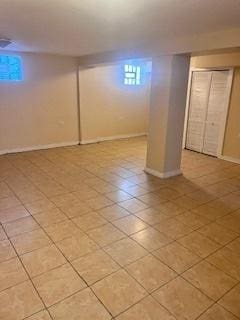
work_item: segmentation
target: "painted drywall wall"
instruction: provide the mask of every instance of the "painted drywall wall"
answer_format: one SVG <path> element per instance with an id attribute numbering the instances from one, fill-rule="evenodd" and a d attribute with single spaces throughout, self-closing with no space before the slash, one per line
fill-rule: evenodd
<path id="1" fill-rule="evenodd" d="M 21 56 L 23 68 L 23 81 L 17 82 L 0 82 L 0 153 L 38 148 L 55 145 L 78 143 L 79 138 L 78 133 L 77 74 L 77 59 L 54 55 L 40 54 L 20 53 L 17 55 Z M 5 52 L 0 53 L 5 54 Z"/>
<path id="2" fill-rule="evenodd" d="M 92 68 L 82 69 L 79 72 L 80 102 L 80 116 L 81 142 L 85 143 L 120 137 L 139 135 L 147 132 L 148 122 L 148 115 L 151 83 L 150 74 L 147 74 L 145 84 L 140 86 L 128 86 L 124 85 L 121 76 L 122 64 L 112 64 L 110 65 L 99 65 Z"/>
<path id="3" fill-rule="evenodd" d="M 227 123 L 224 143 L 223 154 L 227 156 L 235 158 L 240 160 L 240 67 L 239 67 L 235 69 L 234 73 L 234 77 L 232 87 L 231 100 L 229 108 L 228 119 Z"/>
<path id="4" fill-rule="evenodd" d="M 223 156 L 224 156 L 237 161 L 240 160 L 240 96 L 240 52 L 238 51 L 232 53 L 218 54 L 214 55 L 196 56 L 191 58 L 191 67 L 202 68 L 212 68 L 231 67 L 235 68 L 233 79 L 232 90 L 231 94 L 226 127 L 225 134 L 223 150 Z"/>

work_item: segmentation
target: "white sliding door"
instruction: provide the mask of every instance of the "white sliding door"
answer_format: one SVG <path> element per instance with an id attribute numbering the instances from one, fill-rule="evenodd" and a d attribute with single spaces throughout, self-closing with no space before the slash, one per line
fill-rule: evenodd
<path id="1" fill-rule="evenodd" d="M 207 154 L 217 156 L 220 127 L 225 106 L 226 102 L 226 95 L 227 89 L 228 77 L 229 71 L 212 71 L 212 77 L 210 93 L 209 98 L 207 115 L 206 120 L 204 141 L 203 148 L 202 152 Z"/>
<path id="2" fill-rule="evenodd" d="M 190 103 L 187 134 L 186 148 L 200 152 L 202 152 L 205 127 L 206 116 L 210 90 L 212 73 L 210 72 L 193 72 L 192 81 L 191 91 L 190 96 Z"/>
<path id="3" fill-rule="evenodd" d="M 193 74 L 190 95 L 189 116 L 188 120 L 186 144 L 186 148 L 196 151 L 215 156 L 217 156 L 219 139 L 220 128 L 227 101 L 226 100 L 229 71 L 194 71 Z"/>

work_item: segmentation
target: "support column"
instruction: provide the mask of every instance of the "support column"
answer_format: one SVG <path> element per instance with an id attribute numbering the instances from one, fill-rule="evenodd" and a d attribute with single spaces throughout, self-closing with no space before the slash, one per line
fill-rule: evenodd
<path id="1" fill-rule="evenodd" d="M 172 56 L 165 56 L 154 58 L 152 66 L 152 82 L 150 108 L 149 131 L 148 135 L 147 158 L 145 171 L 155 176 L 162 178 L 166 178 L 181 174 L 180 165 L 181 167 L 182 142 L 183 134 L 187 92 L 190 57 L 183 55 L 174 55 Z"/>

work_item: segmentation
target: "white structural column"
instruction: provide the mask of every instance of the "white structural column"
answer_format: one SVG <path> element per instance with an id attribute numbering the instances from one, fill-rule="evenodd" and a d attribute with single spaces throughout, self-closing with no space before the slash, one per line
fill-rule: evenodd
<path id="1" fill-rule="evenodd" d="M 149 132 L 148 137 L 147 158 L 145 171 L 160 178 L 166 178 L 181 174 L 180 168 L 181 164 L 182 142 L 183 134 L 187 92 L 189 69 L 190 57 L 185 55 L 174 55 L 172 56 L 162 56 L 153 59 L 152 74 L 152 83 L 150 107 Z"/>

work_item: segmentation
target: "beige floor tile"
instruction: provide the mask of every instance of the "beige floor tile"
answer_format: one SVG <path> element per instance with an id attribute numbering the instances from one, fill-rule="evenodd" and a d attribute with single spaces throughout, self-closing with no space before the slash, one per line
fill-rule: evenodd
<path id="1" fill-rule="evenodd" d="M 108 193 L 105 194 L 106 197 L 114 202 L 119 202 L 127 200 L 133 198 L 133 196 L 128 193 L 121 190 L 116 190 L 118 191 L 115 191 Z"/>
<path id="2" fill-rule="evenodd" d="M 69 220 L 65 220 L 65 221 L 52 225 L 45 227 L 44 228 L 46 232 L 49 236 L 54 242 L 57 242 L 66 238 L 72 237 L 75 236 L 83 236 L 84 234 L 73 222 Z"/>
<path id="3" fill-rule="evenodd" d="M 73 195 L 77 197 L 79 200 L 83 201 L 98 197 L 99 193 L 92 188 L 87 186 L 88 187 L 84 186 L 85 187 L 80 190 L 73 192 Z"/>
<path id="4" fill-rule="evenodd" d="M 68 263 L 64 265 L 59 267 L 55 269 L 48 271 L 41 275 L 33 278 L 33 282 L 36 289 L 43 300 L 46 306 L 48 307 L 64 299 L 82 289 L 86 287 L 85 283 Z"/>
<path id="5" fill-rule="evenodd" d="M 7 234 L 10 238 L 24 233 L 27 232 L 33 231 L 34 230 L 40 228 L 37 222 L 30 216 L 28 217 L 23 218 L 4 224 L 4 228 Z"/>
<path id="6" fill-rule="evenodd" d="M 11 197 L 8 197 L 0 199 L 0 213 L 3 210 L 5 210 L 16 207 L 20 205 L 21 205 L 21 203 L 19 199 L 14 196 L 9 196 Z"/>
<path id="7" fill-rule="evenodd" d="M 61 251 L 68 260 L 73 260 L 85 255 L 98 249 L 99 247 L 92 239 L 87 236 L 74 236 L 76 237 L 71 237 L 60 241 L 56 243 L 56 244 Z"/>
<path id="8" fill-rule="evenodd" d="M 73 204 L 78 201 L 77 197 L 72 193 L 66 193 L 64 194 L 55 196 L 51 198 L 51 200 L 56 206 L 60 207 L 66 205 L 68 206 L 69 205 Z"/>
<path id="9" fill-rule="evenodd" d="M 52 242 L 50 239 L 42 229 L 38 229 L 33 231 L 22 234 L 15 237 L 11 238 L 11 241 L 16 250 L 19 255 L 47 246 Z"/>
<path id="10" fill-rule="evenodd" d="M 142 247 L 140 246 L 134 241 L 128 238 L 127 238 L 116 242 L 104 248 L 104 251 L 108 254 L 118 263 L 122 266 L 124 266 L 131 263 L 144 256 L 147 255 L 147 251 Z"/>
<path id="11" fill-rule="evenodd" d="M 130 235 L 147 228 L 149 226 L 140 219 L 132 215 L 129 216 L 125 217 L 118 220 L 113 221 L 112 223 L 119 229 L 128 235 Z"/>
<path id="12" fill-rule="evenodd" d="M 155 228 L 161 232 L 162 232 L 167 235 L 173 239 L 177 239 L 192 232 L 193 230 L 194 229 L 190 227 L 177 220 L 175 219 L 177 218 L 173 218 L 161 222 L 153 227 Z"/>
<path id="13" fill-rule="evenodd" d="M 169 217 L 161 213 L 157 210 L 152 208 L 148 208 L 148 209 L 143 210 L 136 213 L 135 212 L 135 216 L 136 216 L 145 222 L 150 225 L 154 225 L 159 223 L 165 220 L 168 220 L 169 218 Z"/>
<path id="14" fill-rule="evenodd" d="M 136 213 L 137 212 L 145 209 L 149 207 L 149 206 L 141 201 L 138 200 L 133 198 L 134 199 L 127 200 L 119 203 L 119 205 L 128 211 L 132 213 Z"/>
<path id="15" fill-rule="evenodd" d="M 85 201 L 87 205 L 88 205 L 94 210 L 99 210 L 105 207 L 110 206 L 114 204 L 114 202 L 107 198 L 103 196 L 97 196 L 96 198 L 92 198 Z"/>
<path id="16" fill-rule="evenodd" d="M 99 227 L 107 223 L 107 219 L 106 221 L 102 216 L 95 212 L 90 212 L 80 217 L 74 218 L 73 221 L 81 230 L 85 231 Z"/>
<path id="17" fill-rule="evenodd" d="M 188 269 L 199 261 L 201 260 L 201 258 L 181 245 L 176 242 L 173 242 L 153 252 L 154 255 L 159 259 L 170 267 L 178 273 L 180 273 L 180 274 Z"/>
<path id="18" fill-rule="evenodd" d="M 101 250 L 99 250 L 73 261 L 72 264 L 77 271 L 84 280 L 90 285 L 97 281 L 98 281 L 104 278 L 110 274 L 116 271 L 120 268 L 117 263 L 112 260 L 111 257 Z"/>
<path id="19" fill-rule="evenodd" d="M 25 217 L 30 216 L 29 212 L 24 208 L 26 207 L 21 206 L 17 206 L 17 207 L 1 210 L 0 211 L 0 221 L 2 224 L 19 219 Z"/>
<path id="20" fill-rule="evenodd" d="M 213 301 L 203 294 L 197 289 L 191 285 L 182 278 L 178 277 L 155 292 L 153 296 L 179 320 L 194 320 L 203 313 L 206 309 L 210 307 Z"/>
<path id="21" fill-rule="evenodd" d="M 48 187 L 46 187 L 45 184 L 41 191 L 49 198 L 53 197 L 53 196 L 65 194 L 67 191 L 67 190 L 57 184 L 55 185 L 54 183 L 54 186 Z M 40 189 L 41 189 L 40 185 L 39 188 Z"/>
<path id="22" fill-rule="evenodd" d="M 240 280 L 240 256 L 234 253 L 232 250 L 225 247 L 216 252 L 207 258 L 207 261 L 214 265 L 218 268 L 222 270 L 226 273 L 235 278 L 236 279 Z"/>
<path id="23" fill-rule="evenodd" d="M 118 205 L 114 204 L 116 205 L 109 206 L 98 211 L 99 214 L 104 218 L 109 221 L 113 221 L 121 218 L 126 216 L 130 214 L 131 213 Z"/>
<path id="24" fill-rule="evenodd" d="M 5 198 L 11 196 L 13 196 L 13 193 L 7 185 L 6 183 L 2 182 L 0 182 L 0 198 Z"/>
<path id="25" fill-rule="evenodd" d="M 150 296 L 148 296 L 138 303 L 117 317 L 116 320 L 147 320 L 176 320 L 176 318 L 174 317 L 164 308 Z"/>
<path id="26" fill-rule="evenodd" d="M 223 212 L 225 212 L 225 214 L 233 212 L 233 211 L 237 209 L 236 208 L 232 208 L 230 204 L 231 203 L 224 202 L 224 200 L 223 197 L 219 198 L 215 200 L 209 202 L 208 205 L 216 209 L 220 209 Z"/>
<path id="27" fill-rule="evenodd" d="M 206 188 L 207 192 L 208 192 L 218 197 L 221 197 L 230 193 L 237 190 L 238 188 L 232 184 L 231 184 L 228 182 L 223 181 L 209 186 Z"/>
<path id="28" fill-rule="evenodd" d="M 21 259 L 24 265 L 31 277 L 33 277 L 41 274 L 49 270 L 57 267 L 67 262 L 66 261 L 66 260 L 59 250 L 57 249 L 55 245 L 51 245 L 25 254 L 21 256 Z"/>
<path id="29" fill-rule="evenodd" d="M 205 225 L 210 223 L 212 221 L 206 218 L 206 217 L 195 214 L 193 212 L 189 211 L 185 212 L 187 213 L 180 214 L 180 215 L 176 217 L 177 220 L 185 224 L 195 230 Z"/>
<path id="30" fill-rule="evenodd" d="M 64 278 L 59 271 L 66 262 L 61 250 L 71 259 L 72 264 L 76 263 L 80 277 L 85 277 L 90 285 L 98 283 L 117 272 L 121 266 L 138 265 L 142 261 L 146 261 L 150 251 L 160 263 L 179 273 L 191 274 L 191 281 L 214 299 L 227 290 L 229 283 L 226 278 L 230 277 L 240 281 L 240 169 L 239 165 L 186 150 L 182 152 L 182 167 L 183 175 L 163 180 L 144 173 L 146 150 L 146 137 L 104 142 L 97 144 L 52 149 L 0 156 L 0 281 L 0 290 L 8 291 L 13 286 L 17 287 L 26 280 L 21 265 L 17 261 L 15 250 L 8 240 L 9 236 L 20 249 L 33 251 L 23 254 L 19 259 L 25 259 L 25 265 L 32 276 L 41 278 L 53 274 L 46 283 L 58 283 L 60 288 Z M 233 320 L 238 318 L 218 304 L 204 311 L 202 298 L 194 297 L 199 290 L 187 281 L 187 286 L 195 290 L 186 290 L 185 286 L 178 285 L 179 299 L 171 301 L 181 313 L 176 320 L 188 320 L 196 314 L 202 319 Z M 56 319 L 94 319 L 98 319 L 98 305 L 105 310 L 94 296 L 84 295 L 80 296 L 74 291 L 73 295 L 58 303 Z M 150 297 L 137 302 L 119 315 L 117 319 L 175 319 L 175 317 L 163 312 L 165 308 Z M 139 277 L 147 283 L 157 281 L 161 273 L 145 276 L 154 264 L 144 263 L 133 272 L 139 271 Z M 49 320 L 48 312 L 43 305 L 41 309 L 27 314 L 27 320 Z M 47 236 L 61 247 L 60 252 L 54 245 L 38 248 L 44 244 L 39 223 L 35 219 L 35 214 Z M 86 229 L 82 230 L 71 219 L 84 217 L 79 223 L 86 219 Z M 10 315 L 3 320 L 18 320 L 19 314 L 14 311 Z M 111 319 L 110 315 L 105 311 L 99 315 L 100 320 Z M 232 310 L 238 306 L 238 295 L 234 294 L 237 298 L 231 299 Z M 126 234 L 113 224 L 123 223 Z M 149 225 L 133 234 L 139 225 Z M 197 269 L 198 263 L 212 267 Z M 94 211 L 95 219 L 85 218 Z M 73 282 L 64 281 L 64 288 L 69 284 L 72 288 Z M 20 202 L 14 194 L 18 195 L 24 203 L 24 207 Z M 50 284 L 49 295 L 55 297 Z M 234 290 L 230 288 L 226 296 Z M 66 288 L 59 293 L 68 292 Z M 166 287 L 165 284 L 156 291 Z M 199 262 L 206 257 L 205 262 Z"/>
<path id="31" fill-rule="evenodd" d="M 190 194 L 188 193 L 194 192 L 198 190 L 199 190 L 198 187 L 193 184 L 192 184 L 188 182 L 184 183 L 185 182 L 180 183 L 182 182 L 175 184 L 172 186 L 173 189 L 178 191 L 180 194 L 185 195 Z"/>
<path id="32" fill-rule="evenodd" d="M 215 304 L 209 309 L 201 316 L 200 316 L 199 320 L 236 320 L 239 318 L 237 318 L 232 314 L 230 313 L 226 310 L 217 304 Z"/>
<path id="33" fill-rule="evenodd" d="M 60 208 L 63 213 L 70 218 L 74 218 L 79 217 L 88 213 L 89 212 L 93 211 L 92 210 L 88 205 L 82 202 L 77 202 L 79 203 L 74 203 L 62 206 Z"/>
<path id="34" fill-rule="evenodd" d="M 151 255 L 148 255 L 127 266 L 126 269 L 130 275 L 134 278 L 150 293 L 152 292 L 164 284 L 175 278 L 177 274 L 157 259 Z"/>
<path id="35" fill-rule="evenodd" d="M 196 191 L 192 193 L 187 194 L 189 195 L 186 195 L 190 198 L 198 201 L 202 204 L 206 203 L 215 199 L 216 199 L 216 196 L 212 194 L 205 191 Z"/>
<path id="36" fill-rule="evenodd" d="M 239 304 L 240 298 L 240 286 L 239 284 L 235 287 L 224 296 L 219 302 L 220 306 L 221 305 L 230 312 L 237 316 L 239 319 L 240 317 L 240 302 Z"/>
<path id="37" fill-rule="evenodd" d="M 157 206 L 167 201 L 167 199 L 166 198 L 162 198 L 158 195 L 152 192 L 137 197 L 138 201 L 139 200 L 147 206 L 146 208 L 153 207 Z M 142 210 L 146 209 L 145 208 L 141 208 L 139 209 Z M 139 211 L 140 210 L 137 210 L 136 211 L 132 213 L 135 213 Z"/>
<path id="38" fill-rule="evenodd" d="M 131 306 L 146 296 L 147 292 L 131 277 L 123 270 L 119 270 L 119 271 L 94 284 L 92 287 L 93 290 L 97 296 L 113 316 L 115 316 L 124 311 Z"/>
<path id="39" fill-rule="evenodd" d="M 0 262 L 2 262 L 10 259 L 16 256 L 16 254 L 9 240 L 4 240 L 0 241 Z"/>
<path id="40" fill-rule="evenodd" d="M 116 193 L 114 196 L 114 192 L 116 191 L 120 191 L 117 187 L 110 184 L 111 183 L 106 183 L 105 182 L 97 184 L 92 188 L 95 190 L 99 193 L 103 194 L 104 195 L 108 198 L 113 201 L 115 201 L 114 199 L 111 199 L 111 195 L 110 197 L 106 196 L 111 193 L 112 193 L 113 198 L 116 196 Z"/>
<path id="41" fill-rule="evenodd" d="M 236 285 L 237 281 L 212 265 L 204 261 L 203 261 L 193 267 L 187 271 L 182 275 L 186 280 L 190 282 L 208 296 L 212 299 L 216 301 L 220 298 L 235 285 Z"/>
<path id="42" fill-rule="evenodd" d="M 19 283 L 23 282 L 28 279 L 28 277 L 21 263 L 18 258 L 14 258 L 7 261 L 0 263 L 0 291 L 1 291 L 12 286 L 14 286 Z"/>
<path id="43" fill-rule="evenodd" d="M 180 197 L 176 199 L 172 200 L 172 203 L 173 201 L 176 205 L 180 205 L 179 206 L 184 208 L 185 209 L 190 210 L 195 208 L 201 205 L 202 203 L 200 201 L 193 199 L 192 199 L 187 196 L 183 196 L 181 197 Z"/>
<path id="44" fill-rule="evenodd" d="M 137 242 L 148 251 L 152 251 L 164 246 L 173 241 L 173 240 L 164 234 L 152 228 L 147 228 L 143 230 L 132 235 L 131 238 L 135 240 Z"/>
<path id="45" fill-rule="evenodd" d="M 32 285 L 30 281 L 28 281 L 23 283 L 5 290 L 0 293 L 0 320 L 21 320 L 45 308 L 44 307 L 41 301 Z"/>
<path id="46" fill-rule="evenodd" d="M 29 320 L 51 320 L 49 313 L 45 310 L 40 312 L 39 312 L 28 318 L 26 319 Z"/>
<path id="47" fill-rule="evenodd" d="M 240 234 L 240 210 L 236 211 L 231 214 L 230 214 L 218 219 L 216 222 L 233 231 L 238 232 L 236 233 Z"/>
<path id="48" fill-rule="evenodd" d="M 169 218 L 174 217 L 186 211 L 186 209 L 185 208 L 170 201 L 169 201 L 162 203 L 156 206 L 156 209 L 160 211 L 160 213 L 164 214 L 165 215 Z"/>
<path id="49" fill-rule="evenodd" d="M 232 209 L 232 211 L 239 209 L 240 209 L 240 200 L 239 193 L 237 192 L 235 193 L 231 193 L 220 198 L 221 201 L 231 209 Z"/>
<path id="50" fill-rule="evenodd" d="M 16 194 L 17 196 L 23 204 L 32 202 L 46 198 L 45 197 L 45 195 L 41 192 L 38 190 L 34 188 L 29 189 L 27 188 L 28 189 L 23 189 L 16 191 Z"/>
<path id="51" fill-rule="evenodd" d="M 222 226 L 216 223 L 211 223 L 199 229 L 198 228 L 198 232 L 212 240 L 222 245 L 225 245 L 234 239 L 238 237 L 238 234 L 233 231 L 230 230 L 225 228 Z"/>
<path id="52" fill-rule="evenodd" d="M 67 220 L 67 219 L 66 215 L 57 208 L 53 209 L 51 209 L 47 211 L 42 212 L 34 215 L 34 217 L 37 221 L 42 227 L 46 227 L 63 221 Z"/>
<path id="53" fill-rule="evenodd" d="M 153 180 L 155 181 L 150 180 L 145 182 L 139 183 L 138 186 L 147 190 L 148 192 L 149 193 L 159 189 L 162 187 L 163 187 L 163 182 L 158 179 L 159 180 Z M 126 188 L 126 192 L 127 190 L 129 188 Z M 140 196 L 139 194 L 138 197 Z"/>
<path id="54" fill-rule="evenodd" d="M 54 320 L 61 320 L 65 319 L 72 320 L 91 320 L 95 319 L 100 320 L 110 320 L 111 318 L 110 314 L 107 311 L 94 295 L 89 288 L 87 288 L 77 293 L 72 296 L 53 306 L 49 310 L 51 315 Z"/>
<path id="55" fill-rule="evenodd" d="M 149 191 L 143 188 L 138 186 L 139 185 L 134 185 L 136 186 L 132 186 L 125 189 L 126 192 L 135 197 L 137 197 L 143 195 L 147 193 L 149 193 Z"/>
<path id="56" fill-rule="evenodd" d="M 0 227 L 0 241 L 8 239 L 7 238 L 7 236 L 5 232 L 2 227 L 1 225 Z"/>
<path id="57" fill-rule="evenodd" d="M 95 229 L 90 229 L 92 230 L 87 231 L 87 233 L 89 236 L 91 238 L 101 247 L 105 246 L 117 241 L 126 237 L 126 235 L 111 224 L 106 224 L 102 226 Z"/>
<path id="58" fill-rule="evenodd" d="M 37 214 L 38 213 L 50 210 L 56 208 L 55 204 L 46 198 L 29 203 L 26 203 L 25 206 L 29 212 L 33 215 Z"/>
<path id="59" fill-rule="evenodd" d="M 195 208 L 191 210 L 193 212 L 208 219 L 213 221 L 227 214 L 229 212 L 222 208 L 215 208 L 209 205 L 209 203 L 208 203 Z"/>
<path id="60" fill-rule="evenodd" d="M 238 238 L 236 239 L 227 245 L 228 248 L 234 251 L 235 254 L 239 254 L 240 256 L 240 238 Z"/>
<path id="61" fill-rule="evenodd" d="M 215 251 L 220 248 L 220 245 L 214 241 L 210 240 L 210 239 L 203 236 L 197 232 L 194 232 L 182 238 L 177 240 L 177 241 L 185 247 L 199 256 L 203 258 L 207 257 L 209 255 Z"/>
<path id="62" fill-rule="evenodd" d="M 161 197 L 159 198 L 170 200 L 178 198 L 178 197 L 182 195 L 176 190 L 165 187 L 161 188 L 160 189 L 155 191 L 154 193 L 155 193 L 159 196 Z"/>

